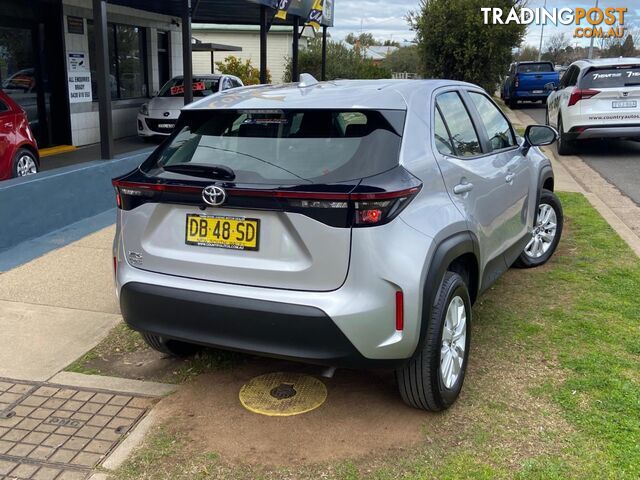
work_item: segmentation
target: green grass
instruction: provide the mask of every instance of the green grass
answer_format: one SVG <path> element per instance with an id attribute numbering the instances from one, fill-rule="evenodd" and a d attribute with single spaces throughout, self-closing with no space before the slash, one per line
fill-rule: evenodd
<path id="1" fill-rule="evenodd" d="M 422 479 L 640 479 L 640 261 L 580 194 L 560 194 L 566 214 L 566 228 L 558 255 L 546 267 L 530 270 L 512 270 L 478 301 L 474 308 L 472 364 L 463 395 L 454 411 L 441 414 L 444 420 L 468 417 L 462 427 L 436 429 L 433 416 L 427 416 L 429 440 L 403 454 L 382 454 L 368 459 L 354 459 L 331 465 L 278 469 L 230 465 L 215 455 L 192 452 L 187 433 L 156 431 L 144 446 L 115 476 L 121 479 L 146 478 L 305 478 L 401 480 Z M 526 376 L 509 385 L 509 375 L 490 383 L 502 368 Z M 507 393 L 491 391 L 497 386 Z"/>

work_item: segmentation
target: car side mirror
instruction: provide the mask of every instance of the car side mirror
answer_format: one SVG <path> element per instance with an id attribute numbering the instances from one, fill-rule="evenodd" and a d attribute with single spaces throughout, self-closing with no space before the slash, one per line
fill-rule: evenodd
<path id="1" fill-rule="evenodd" d="M 532 146 L 545 146 L 553 144 L 556 140 L 558 136 L 558 132 L 552 127 L 545 125 L 528 125 L 524 133 L 524 141 L 523 148 L 527 149 Z"/>
<path id="2" fill-rule="evenodd" d="M 557 90 L 557 87 L 555 83 L 554 82 L 550 82 L 544 85 L 545 92 L 546 91 L 553 91 Z"/>

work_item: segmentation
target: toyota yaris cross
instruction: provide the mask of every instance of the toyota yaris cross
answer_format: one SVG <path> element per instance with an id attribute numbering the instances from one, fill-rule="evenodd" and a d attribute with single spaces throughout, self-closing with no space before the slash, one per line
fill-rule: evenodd
<path id="1" fill-rule="evenodd" d="M 248 87 L 210 96 L 183 108 L 174 132 L 138 169 L 114 181 L 119 209 L 114 249 L 117 291 L 124 320 L 142 334 L 151 347 L 168 354 L 184 355 L 200 345 L 337 367 L 395 368 L 401 397 L 413 407 L 439 411 L 452 405 L 461 389 L 469 357 L 471 304 L 512 265 L 530 268 L 545 263 L 557 248 L 563 225 L 562 207 L 553 192 L 554 178 L 550 162 L 536 146 L 553 143 L 557 132 L 548 126 L 530 126 L 522 139 L 485 91 L 471 84 L 444 80 L 406 81 L 339 81 L 320 83 L 306 76 L 300 84 Z"/>

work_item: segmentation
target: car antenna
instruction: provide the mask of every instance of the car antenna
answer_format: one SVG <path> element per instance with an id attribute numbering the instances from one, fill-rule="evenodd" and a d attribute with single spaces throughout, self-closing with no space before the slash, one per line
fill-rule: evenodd
<path id="1" fill-rule="evenodd" d="M 300 80 L 298 84 L 299 89 L 300 88 L 304 88 L 316 85 L 319 83 L 317 79 L 312 75 L 308 73 L 303 73 L 301 74 L 300 75 Z"/>

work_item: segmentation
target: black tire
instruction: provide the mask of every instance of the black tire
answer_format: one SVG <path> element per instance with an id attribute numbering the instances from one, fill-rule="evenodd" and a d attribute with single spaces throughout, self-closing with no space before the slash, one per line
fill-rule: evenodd
<path id="1" fill-rule="evenodd" d="M 21 148 L 16 151 L 12 160 L 12 166 L 11 173 L 13 178 L 25 176 L 22 170 L 23 169 L 19 169 L 19 164 L 24 158 L 28 158 L 32 162 L 36 172 L 26 173 L 29 175 L 39 172 L 39 164 L 36 156 L 29 149 Z"/>
<path id="2" fill-rule="evenodd" d="M 508 98 L 510 99 L 507 102 L 508 106 L 513 110 L 517 109 L 518 107 L 518 101 L 512 98 Z"/>
<path id="3" fill-rule="evenodd" d="M 550 125 L 549 116 L 548 106 L 545 106 L 545 125 Z"/>
<path id="4" fill-rule="evenodd" d="M 557 149 L 559 155 L 573 155 L 575 148 L 575 143 L 568 139 L 568 135 L 564 132 L 563 128 L 562 117 L 558 117 L 558 130 Z"/>
<path id="5" fill-rule="evenodd" d="M 440 411 L 448 408 L 455 402 L 462 388 L 468 360 L 470 340 L 471 304 L 467 286 L 459 274 L 452 272 L 446 272 L 433 307 L 430 320 L 422 348 L 418 351 L 409 362 L 395 372 L 400 395 L 406 404 L 419 409 L 434 411 Z M 463 300 L 466 316 L 465 346 L 461 368 L 455 381 L 448 389 L 444 382 L 440 367 L 443 331 L 449 304 L 457 297 Z"/>
<path id="6" fill-rule="evenodd" d="M 544 205 L 550 206 L 554 211 L 556 218 L 555 234 L 546 252 L 538 257 L 535 257 L 527 253 L 527 248 L 523 251 L 515 262 L 513 266 L 519 268 L 531 268 L 540 266 L 547 262 L 552 256 L 557 248 L 562 235 L 563 225 L 563 210 L 559 198 L 552 192 L 543 188 L 541 195 L 536 215 L 536 223 L 531 241 L 536 237 L 535 228 L 539 228 L 538 222 L 540 213 L 540 207 Z"/>
<path id="7" fill-rule="evenodd" d="M 197 345 L 170 339 L 146 332 L 141 332 L 141 335 L 147 344 L 153 349 L 161 353 L 176 357 L 185 357 L 193 355 L 201 349 L 201 347 Z"/>

